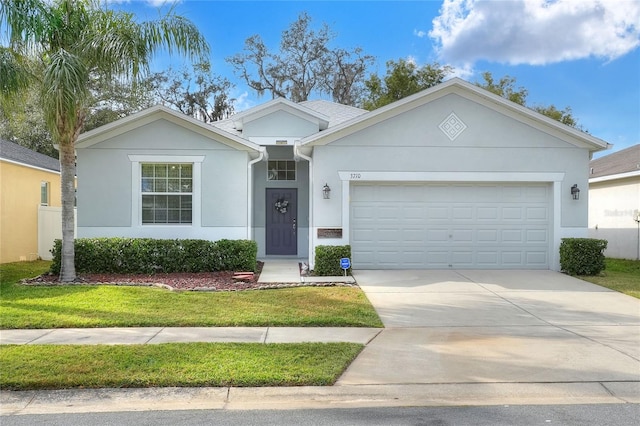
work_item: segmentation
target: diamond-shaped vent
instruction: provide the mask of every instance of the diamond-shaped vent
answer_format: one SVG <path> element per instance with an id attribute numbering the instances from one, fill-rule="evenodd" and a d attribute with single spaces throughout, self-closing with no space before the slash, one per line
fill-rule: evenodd
<path id="1" fill-rule="evenodd" d="M 439 127 L 448 138 L 452 141 L 456 139 L 467 127 L 464 122 L 458 118 L 456 114 L 452 112 L 447 118 L 440 123 Z"/>

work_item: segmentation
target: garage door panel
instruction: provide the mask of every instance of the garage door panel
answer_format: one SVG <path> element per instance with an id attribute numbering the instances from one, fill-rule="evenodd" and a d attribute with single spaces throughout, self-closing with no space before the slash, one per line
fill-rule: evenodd
<path id="1" fill-rule="evenodd" d="M 501 241 L 506 242 L 523 242 L 523 234 L 522 230 L 518 229 L 503 229 L 501 235 Z"/>
<path id="2" fill-rule="evenodd" d="M 526 261 L 527 265 L 533 265 L 546 266 L 548 263 L 548 255 L 546 251 L 526 251 Z"/>
<path id="3" fill-rule="evenodd" d="M 521 207 L 503 207 L 501 210 L 501 214 L 502 220 L 507 221 L 511 221 L 515 220 L 517 221 L 522 220 L 523 216 L 523 208 Z"/>
<path id="4" fill-rule="evenodd" d="M 459 206 L 457 207 L 453 207 L 451 216 L 454 221 L 458 220 L 472 220 L 474 217 L 474 206 Z"/>
<path id="5" fill-rule="evenodd" d="M 551 207 L 551 193 L 549 184 L 405 184 L 391 185 L 372 183 L 358 184 L 351 187 L 351 239 L 354 268 L 386 267 L 391 268 L 440 268 L 444 267 L 471 268 L 548 268 Z"/>
<path id="6" fill-rule="evenodd" d="M 548 209 L 544 207 L 526 207 L 526 219 L 529 221 L 537 220 L 542 221 L 548 221 Z"/>

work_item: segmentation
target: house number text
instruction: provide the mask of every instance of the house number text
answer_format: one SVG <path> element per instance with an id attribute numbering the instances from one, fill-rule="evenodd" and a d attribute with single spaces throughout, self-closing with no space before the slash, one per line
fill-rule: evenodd
<path id="1" fill-rule="evenodd" d="M 362 176 L 361 173 L 351 173 L 350 175 L 350 179 L 361 179 Z"/>

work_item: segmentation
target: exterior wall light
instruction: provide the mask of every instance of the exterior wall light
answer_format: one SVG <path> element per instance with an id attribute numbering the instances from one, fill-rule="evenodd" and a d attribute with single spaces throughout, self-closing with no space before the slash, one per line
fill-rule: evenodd
<path id="1" fill-rule="evenodd" d="M 573 200 L 579 200 L 580 190 L 577 185 L 578 184 L 574 184 L 571 188 L 571 190 L 570 190 Z"/>
<path id="2" fill-rule="evenodd" d="M 330 195 L 331 189 L 326 182 L 322 189 L 323 197 L 325 199 L 330 199 Z"/>

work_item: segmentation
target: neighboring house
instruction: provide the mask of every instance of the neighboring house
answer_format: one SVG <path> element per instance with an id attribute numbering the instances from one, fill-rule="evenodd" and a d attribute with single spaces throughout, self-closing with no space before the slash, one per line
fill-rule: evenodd
<path id="1" fill-rule="evenodd" d="M 315 246 L 351 244 L 354 269 L 393 268 L 559 269 L 558 250 L 562 237 L 587 236 L 588 194 L 588 164 L 593 152 L 608 148 L 608 143 L 546 117 L 456 78 L 371 112 L 326 101 L 293 102 L 278 98 L 209 126 L 160 105 L 81 135 L 77 146 L 78 168 L 78 233 L 80 237 L 117 236 L 171 238 L 248 238 L 258 241 L 259 257 L 286 256 L 308 259 L 313 267 Z M 570 192 L 573 185 L 584 191 L 577 201 Z"/>
<path id="2" fill-rule="evenodd" d="M 39 257 L 51 259 L 51 254 L 47 249 L 53 246 L 53 239 L 61 237 L 61 223 L 58 216 L 58 222 L 39 232 L 39 222 L 46 221 L 47 211 L 61 207 L 60 169 L 59 160 L 33 151 L 12 142 L 0 139 L 0 263 L 30 260 L 34 260 Z"/>
<path id="3" fill-rule="evenodd" d="M 618 258 L 639 259 L 640 249 L 640 144 L 639 144 L 599 158 L 590 162 L 589 187 L 589 236 L 594 238 L 607 239 L 608 245 L 605 254 L 610 257 Z"/>

